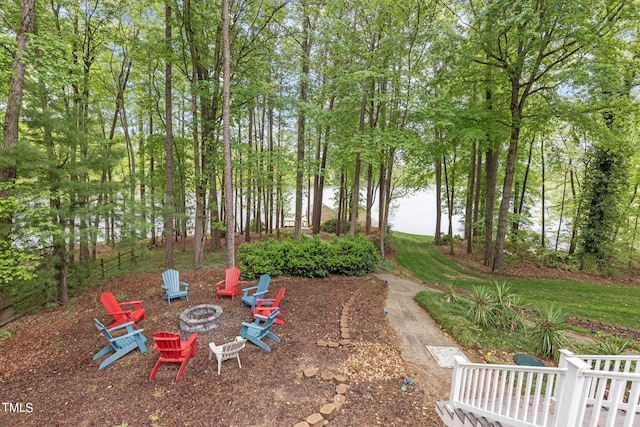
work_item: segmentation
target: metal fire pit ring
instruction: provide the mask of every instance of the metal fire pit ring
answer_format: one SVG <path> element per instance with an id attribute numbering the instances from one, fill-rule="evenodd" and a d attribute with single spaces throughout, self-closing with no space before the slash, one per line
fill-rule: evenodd
<path id="1" fill-rule="evenodd" d="M 221 318 L 223 311 L 221 307 L 217 305 L 207 304 L 200 304 L 183 311 L 180 315 L 180 330 L 191 333 L 195 332 L 196 333 L 206 332 L 219 326 L 221 322 Z"/>

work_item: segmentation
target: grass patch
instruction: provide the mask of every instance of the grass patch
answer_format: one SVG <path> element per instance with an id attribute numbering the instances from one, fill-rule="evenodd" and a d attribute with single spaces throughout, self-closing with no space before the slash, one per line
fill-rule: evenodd
<path id="1" fill-rule="evenodd" d="M 598 283 L 575 280 L 553 280 L 536 278 L 520 277 L 507 279 L 512 291 L 529 303 L 546 304 L 553 303 L 563 308 L 569 316 L 579 317 L 631 328 L 637 328 L 638 317 L 636 308 L 640 305 L 640 288 L 622 284 Z M 473 271 L 456 262 L 453 258 L 445 256 L 434 246 L 432 237 L 412 235 L 394 232 L 392 236 L 392 243 L 396 251 L 396 260 L 404 268 L 412 272 L 417 278 L 426 282 L 450 285 L 470 291 L 476 286 L 492 286 L 497 276 Z"/>
<path id="2" fill-rule="evenodd" d="M 508 333 L 503 329 L 498 329 L 494 327 L 481 328 L 468 318 L 467 314 L 472 304 L 471 300 L 467 298 L 458 298 L 454 301 L 447 302 L 444 293 L 435 291 L 420 291 L 415 298 L 419 305 L 428 310 L 433 319 L 460 344 L 466 347 L 472 347 L 478 342 L 483 348 L 510 351 L 526 351 L 530 346 L 525 334 L 519 333 Z"/>

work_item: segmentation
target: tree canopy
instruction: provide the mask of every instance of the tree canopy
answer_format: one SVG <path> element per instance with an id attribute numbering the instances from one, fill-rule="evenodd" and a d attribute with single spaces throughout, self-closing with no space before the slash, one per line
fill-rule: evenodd
<path id="1" fill-rule="evenodd" d="M 0 202 L 0 296 L 12 292 L 13 279 L 27 279 L 40 262 L 56 272 L 56 299 L 66 304 L 68 268 L 94 259 L 97 243 L 171 242 L 195 235 L 194 268 L 201 266 L 205 247 L 218 248 L 223 235 L 281 234 L 286 219 L 293 219 L 295 236 L 306 226 L 318 234 L 324 191 L 334 191 L 338 234 L 379 231 L 381 256 L 394 200 L 408 190 L 432 187 L 436 189 L 437 242 L 447 233 L 453 242 L 453 226 L 439 221 L 442 214 L 463 216 L 468 251 L 475 250 L 472 241 L 484 241 L 485 262 L 497 273 L 503 270 L 506 244 L 523 242 L 547 250 L 576 254 L 583 268 L 607 268 L 612 258 L 623 262 L 634 259 L 640 203 L 637 196 L 640 48 L 637 0 L 577 1 L 488 0 L 400 1 L 376 0 L 224 2 L 55 1 L 48 3 L 2 1 L 0 65 L 0 115 L 3 119 Z"/>

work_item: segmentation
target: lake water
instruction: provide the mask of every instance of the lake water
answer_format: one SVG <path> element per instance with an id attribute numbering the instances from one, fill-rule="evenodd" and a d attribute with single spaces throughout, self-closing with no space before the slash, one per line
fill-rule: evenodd
<path id="1" fill-rule="evenodd" d="M 436 225 L 436 193 L 434 187 L 414 192 L 401 198 L 395 199 L 392 203 L 389 222 L 393 231 L 419 235 L 434 236 Z M 330 208 L 335 208 L 333 189 L 329 188 L 324 191 L 323 203 Z M 464 229 L 461 216 L 454 215 L 453 227 L 454 235 L 461 235 Z M 448 216 L 444 211 L 441 220 L 441 232 L 446 234 L 448 229 Z M 378 205 L 376 201 L 372 209 L 372 216 L 374 221 L 377 222 Z"/>

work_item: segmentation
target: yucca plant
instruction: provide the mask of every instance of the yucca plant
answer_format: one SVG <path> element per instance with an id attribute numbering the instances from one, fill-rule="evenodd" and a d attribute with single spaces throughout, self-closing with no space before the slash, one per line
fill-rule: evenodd
<path id="1" fill-rule="evenodd" d="M 454 285 L 452 284 L 447 284 L 444 292 L 443 299 L 447 302 L 456 302 L 458 298 L 458 296 L 455 289 L 456 289 Z"/>
<path id="2" fill-rule="evenodd" d="M 537 355 L 557 360 L 559 355 L 559 351 L 566 346 L 567 340 L 565 336 L 562 332 L 566 325 L 567 314 L 562 308 L 552 304 L 546 304 L 544 305 L 535 305 L 533 310 L 535 317 L 535 326 L 530 332 L 530 337 L 532 340 L 532 346 Z"/>
<path id="3" fill-rule="evenodd" d="M 605 335 L 599 334 L 596 338 L 599 354 L 608 355 L 619 355 L 624 353 L 631 343 L 631 339 L 623 339 L 613 336 L 609 335 Z"/>
<path id="4" fill-rule="evenodd" d="M 511 286 L 506 282 L 494 282 L 495 307 L 494 312 L 494 326 L 512 331 L 524 330 L 525 326 L 523 309 L 521 299 L 518 295 L 511 291 Z"/>
<path id="5" fill-rule="evenodd" d="M 472 293 L 472 303 L 467 316 L 474 322 L 481 327 L 486 327 L 494 324 L 495 296 L 489 288 L 484 286 L 473 286 Z"/>

